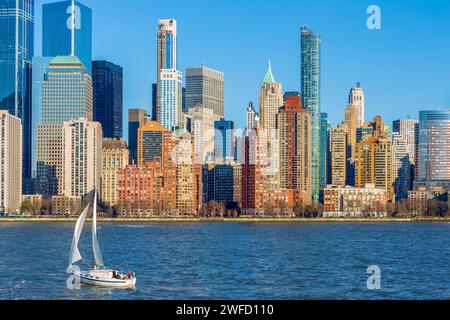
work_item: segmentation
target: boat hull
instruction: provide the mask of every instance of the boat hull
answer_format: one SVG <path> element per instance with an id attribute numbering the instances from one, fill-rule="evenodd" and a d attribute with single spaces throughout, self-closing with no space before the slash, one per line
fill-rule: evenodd
<path id="1" fill-rule="evenodd" d="M 86 285 L 103 287 L 118 288 L 134 288 L 136 284 L 136 278 L 126 279 L 105 279 L 97 278 L 87 274 L 81 274 L 79 277 L 81 283 Z"/>

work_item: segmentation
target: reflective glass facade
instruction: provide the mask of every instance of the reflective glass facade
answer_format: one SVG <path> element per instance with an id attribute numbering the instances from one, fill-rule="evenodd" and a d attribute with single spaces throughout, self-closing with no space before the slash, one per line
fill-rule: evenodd
<path id="1" fill-rule="evenodd" d="M 418 160 L 418 180 L 423 182 L 430 183 L 438 181 L 445 181 L 447 186 L 450 186 L 450 109 L 442 110 L 420 111 L 419 123 Z"/>
<path id="2" fill-rule="evenodd" d="M 321 45 L 321 39 L 319 34 L 310 30 L 306 27 L 302 27 L 301 32 L 301 81 L 302 105 L 310 112 L 312 119 L 312 160 L 311 179 L 312 194 L 315 201 L 318 201 L 320 188 L 320 167 L 321 163 L 320 158 L 321 152 L 320 134 L 321 136 L 320 93 Z"/>
<path id="3" fill-rule="evenodd" d="M 71 55 L 73 46 L 73 54 L 79 57 L 90 74 L 92 70 L 92 10 L 88 7 L 77 1 L 73 1 L 73 5 L 74 18 L 72 24 L 72 1 L 62 1 L 59 2 L 44 4 L 42 15 L 43 22 L 42 45 L 42 55 L 45 56 Z"/>
<path id="4" fill-rule="evenodd" d="M 220 162 L 228 160 L 230 161 L 234 160 L 234 123 L 235 122 L 223 119 L 219 121 L 215 121 L 215 135 L 214 139 L 215 143 L 215 155 L 216 161 Z"/>
<path id="5" fill-rule="evenodd" d="M 114 138 L 118 139 L 122 138 L 122 125 L 123 103 L 123 68 L 108 61 L 94 61 L 92 65 L 93 69 L 92 77 L 94 100 L 94 121 L 100 122 L 102 124 L 104 136 L 106 138 Z"/>
<path id="6" fill-rule="evenodd" d="M 31 177 L 31 136 L 30 132 L 31 122 L 31 62 L 34 52 L 34 6 L 32 0 L 0 0 L 0 109 L 8 110 L 10 114 L 18 117 L 22 120 L 23 140 L 22 166 L 23 172 L 22 176 L 25 181 Z M 25 193 L 27 190 L 27 182 L 24 185 Z"/>
<path id="7" fill-rule="evenodd" d="M 44 76 L 50 63 L 52 59 L 51 57 L 34 57 L 32 60 L 32 113 L 31 136 L 31 153 L 32 177 L 35 178 L 36 176 L 37 164 L 37 130 L 38 126 L 42 121 L 42 108 L 43 88 Z"/>

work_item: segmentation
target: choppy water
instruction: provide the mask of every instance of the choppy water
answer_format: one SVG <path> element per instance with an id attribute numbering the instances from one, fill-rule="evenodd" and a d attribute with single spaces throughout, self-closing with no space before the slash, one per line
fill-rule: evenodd
<path id="1" fill-rule="evenodd" d="M 448 299 L 450 295 L 450 223 L 346 224 L 260 224 L 226 223 L 172 224 L 141 224 L 134 225 L 102 224 L 99 233 L 104 258 L 108 266 L 136 272 L 138 280 L 137 289 L 102 289 L 83 286 L 80 291 L 66 289 L 66 270 L 73 228 L 71 224 L 4 224 L 0 225 L 0 299 Z M 366 288 L 368 265 L 378 265 L 381 269 L 381 290 L 371 291 Z M 90 228 L 88 224 L 79 245 L 83 256 L 92 262 Z"/>

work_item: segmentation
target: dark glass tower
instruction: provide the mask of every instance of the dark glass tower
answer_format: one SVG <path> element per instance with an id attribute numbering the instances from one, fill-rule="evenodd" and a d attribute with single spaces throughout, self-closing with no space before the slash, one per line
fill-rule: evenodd
<path id="1" fill-rule="evenodd" d="M 34 6 L 32 0 L 0 0 L 0 109 L 8 110 L 9 113 L 22 119 L 23 137 L 22 172 L 23 182 L 23 192 L 28 193 L 32 192 L 30 183 L 31 173 L 31 69 L 32 59 L 34 52 Z"/>
<path id="2" fill-rule="evenodd" d="M 88 7 L 77 1 L 64 1 L 45 4 L 43 6 L 42 55 L 48 57 L 76 55 L 85 66 L 90 74 L 92 70 L 92 10 Z"/>
<path id="3" fill-rule="evenodd" d="M 99 121 L 102 125 L 105 138 L 114 138 L 118 139 L 122 138 L 123 132 L 122 126 L 123 106 L 123 68 L 108 61 L 93 61 L 92 66 L 93 93 L 94 109 L 94 121 Z"/>

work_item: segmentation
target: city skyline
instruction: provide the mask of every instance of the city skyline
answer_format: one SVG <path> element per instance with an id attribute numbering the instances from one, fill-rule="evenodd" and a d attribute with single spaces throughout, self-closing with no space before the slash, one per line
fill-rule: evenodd
<path id="1" fill-rule="evenodd" d="M 330 1 L 322 1 L 316 4 L 304 2 L 293 4 L 281 1 L 274 4 L 263 2 L 256 6 L 252 3 L 239 3 L 239 12 L 233 11 L 233 1 L 220 1 L 213 4 L 198 0 L 188 5 L 181 2 L 167 8 L 160 4 L 136 0 L 136 6 L 124 6 L 118 0 L 107 2 L 87 0 L 81 2 L 91 8 L 93 13 L 93 60 L 105 59 L 124 67 L 124 124 L 128 108 L 144 108 L 151 114 L 151 84 L 156 82 L 156 26 L 159 18 L 176 18 L 178 26 L 178 68 L 184 75 L 186 67 L 195 67 L 204 62 L 206 66 L 225 73 L 225 118 L 235 121 L 236 128 L 245 128 L 245 119 L 242 115 L 251 99 L 258 111 L 258 87 L 266 69 L 267 59 L 271 58 L 273 71 L 286 91 L 300 91 L 300 58 L 298 53 L 300 46 L 300 28 L 305 25 L 320 33 L 322 40 L 322 112 L 327 112 L 333 127 L 341 121 L 341 110 L 348 98 L 348 91 L 358 81 L 364 89 L 366 97 L 366 121 L 381 112 L 386 123 L 409 116 L 417 119 L 419 110 L 444 108 L 450 104 L 450 96 L 445 87 L 445 77 L 450 71 L 450 66 L 443 60 L 450 52 L 447 30 L 449 22 L 445 19 L 435 19 L 436 14 L 444 17 L 450 10 L 450 5 L 444 1 L 436 1 L 432 7 L 417 0 L 415 6 L 400 3 L 378 2 L 382 12 L 382 30 L 368 30 L 366 26 L 368 3 L 335 4 Z M 256 21 L 256 17 L 266 16 L 274 23 L 283 19 L 286 5 L 300 8 L 298 18 L 284 20 L 283 34 L 271 32 L 272 37 L 265 36 L 264 21 Z M 35 1 L 36 56 L 40 54 L 41 40 L 41 4 L 50 1 Z M 232 14 L 237 19 L 251 20 L 252 24 L 246 27 L 247 33 L 253 36 L 250 40 L 239 32 L 239 23 L 223 28 L 226 17 Z M 430 38 L 437 42 L 440 50 L 434 51 L 417 45 L 419 37 L 430 37 L 429 28 L 434 28 Z M 219 9 L 213 19 L 208 17 L 197 18 L 200 13 L 195 10 L 203 5 Z M 121 14 L 134 16 L 133 20 L 116 27 L 110 23 L 112 17 L 119 19 Z M 199 31 L 211 39 L 212 46 L 202 42 Z M 233 52 L 226 50 L 230 44 L 240 49 Z M 118 38 L 123 43 L 118 51 L 115 45 Z M 435 93 L 430 97 L 422 92 L 431 90 Z M 416 62 L 427 61 L 427 69 Z M 417 80 L 430 78 L 434 81 Z M 129 134 L 124 130 L 126 139 Z M 209 22 L 209 28 L 203 28 Z"/>

